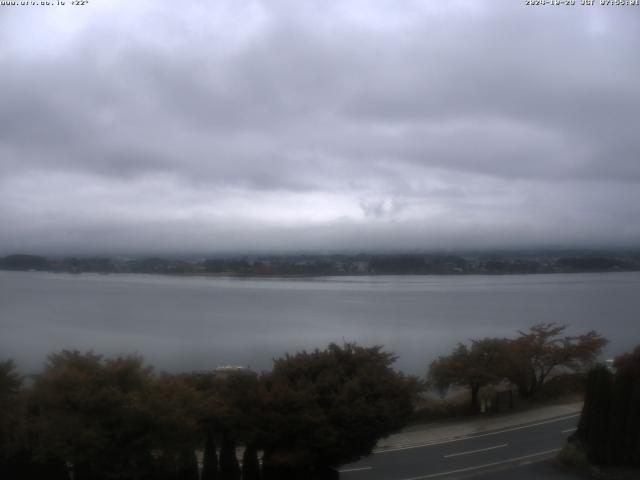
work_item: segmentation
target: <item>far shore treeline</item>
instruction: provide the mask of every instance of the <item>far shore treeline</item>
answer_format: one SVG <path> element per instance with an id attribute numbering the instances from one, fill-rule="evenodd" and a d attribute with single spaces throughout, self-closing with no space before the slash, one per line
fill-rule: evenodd
<path id="1" fill-rule="evenodd" d="M 422 393 L 431 388 L 444 390 L 451 386 L 466 387 L 471 393 L 470 413 L 478 413 L 479 390 L 501 386 L 523 397 L 535 398 L 549 384 L 564 376 L 585 376 L 589 367 L 596 361 L 606 340 L 594 331 L 570 337 L 564 327 L 553 323 L 540 323 L 512 338 L 485 338 L 458 345 L 451 353 L 431 362 L 424 380 L 402 374 L 393 368 L 396 356 L 379 346 L 363 347 L 352 343 L 332 344 L 323 349 L 275 358 L 272 371 L 259 373 L 242 367 L 173 374 L 155 372 L 137 355 L 107 358 L 92 352 L 64 351 L 50 355 L 41 372 L 26 379 L 19 375 L 11 359 L 0 363 L 0 479 L 9 480 L 35 478 L 87 480 L 126 479 L 192 480 L 227 479 L 337 479 L 337 468 L 370 453 L 377 441 L 416 419 L 416 411 L 430 400 Z"/>
<path id="2" fill-rule="evenodd" d="M 640 271 L 640 251 L 572 250 L 543 250 L 539 251 L 465 252 L 461 253 L 345 254 L 232 255 L 209 257 L 160 257 L 138 256 L 133 257 L 67 256 L 52 258 L 27 254 L 14 254 L 0 257 L 0 269 L 18 271 L 29 270 L 77 273 L 89 272 L 104 273 L 143 273 L 197 275 L 291 276 L 442 274 L 508 274 Z"/>

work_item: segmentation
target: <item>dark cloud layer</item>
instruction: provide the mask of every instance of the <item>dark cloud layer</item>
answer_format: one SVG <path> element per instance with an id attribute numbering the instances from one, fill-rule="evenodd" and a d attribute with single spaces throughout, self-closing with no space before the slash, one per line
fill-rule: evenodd
<path id="1" fill-rule="evenodd" d="M 210 251 L 252 249 L 414 248 L 527 245 L 635 245 L 640 239 L 639 217 L 640 149 L 638 130 L 640 61 L 635 48 L 640 38 L 640 7 L 528 7 L 514 2 L 398 2 L 389 0 L 340 2 L 223 0 L 180 7 L 151 1 L 94 3 L 85 9 L 4 7 L 0 16 L 0 249 L 52 252 Z"/>

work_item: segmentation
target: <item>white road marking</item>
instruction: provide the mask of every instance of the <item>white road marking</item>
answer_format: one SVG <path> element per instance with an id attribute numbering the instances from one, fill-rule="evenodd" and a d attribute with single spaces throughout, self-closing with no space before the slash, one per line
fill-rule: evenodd
<path id="1" fill-rule="evenodd" d="M 373 454 L 381 454 L 430 446 L 442 445 L 457 442 L 488 436 L 501 434 L 547 424 L 563 421 L 572 418 L 579 417 L 581 413 L 577 413 L 568 416 L 520 426 L 508 428 L 503 430 L 481 434 L 467 436 L 440 441 L 424 442 L 425 443 L 399 445 L 395 447 L 391 447 L 374 451 Z"/>
<path id="2" fill-rule="evenodd" d="M 563 430 L 562 431 L 561 433 L 569 433 L 577 430 L 577 427 L 572 427 L 574 428 L 571 428 Z"/>
<path id="3" fill-rule="evenodd" d="M 360 471 L 368 470 L 372 470 L 373 467 L 369 466 L 365 466 L 367 467 L 362 467 L 346 469 L 339 470 L 340 473 L 344 473 Z"/>
<path id="4" fill-rule="evenodd" d="M 480 449 L 463 452 L 455 453 L 453 454 L 443 455 L 443 458 L 450 458 L 465 455 L 477 453 L 506 447 L 509 445 L 507 444 L 503 444 L 495 446 Z"/>
<path id="5" fill-rule="evenodd" d="M 557 448 L 556 449 L 548 450 L 506 460 L 470 467 L 427 475 L 423 476 L 406 478 L 402 480 L 423 480 L 455 474 L 478 470 L 500 465 L 516 462 L 534 457 L 546 455 L 557 452 L 562 449 Z"/>

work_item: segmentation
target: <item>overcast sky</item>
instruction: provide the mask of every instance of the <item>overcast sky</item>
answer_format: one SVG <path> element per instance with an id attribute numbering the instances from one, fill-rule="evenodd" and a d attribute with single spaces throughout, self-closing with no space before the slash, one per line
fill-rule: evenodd
<path id="1" fill-rule="evenodd" d="M 0 253 L 26 252 L 41 253 L 214 252 L 250 250 L 424 249 L 478 247 L 639 245 L 640 233 L 640 7 L 524 6 L 524 1 L 304 0 L 230 0 L 171 2 L 152 0 L 90 0 L 88 7 L 0 6 Z"/>

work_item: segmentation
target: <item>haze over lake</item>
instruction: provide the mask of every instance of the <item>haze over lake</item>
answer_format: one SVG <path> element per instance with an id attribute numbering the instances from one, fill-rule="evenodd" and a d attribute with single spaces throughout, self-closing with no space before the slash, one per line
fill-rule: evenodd
<path id="1" fill-rule="evenodd" d="M 207 369 L 226 364 L 246 365 L 259 370 L 270 368 L 272 358 L 295 350 L 322 347 L 330 342 L 355 341 L 363 345 L 380 344 L 400 355 L 396 366 L 410 373 L 423 374 L 433 357 L 448 352 L 458 341 L 485 336 L 510 336 L 534 323 L 555 321 L 569 325 L 573 334 L 595 329 L 611 340 L 605 354 L 610 356 L 632 348 L 640 339 L 640 273 L 479 276 L 376 276 L 275 279 L 216 278 L 139 275 L 62 274 L 1 271 L 0 276 L 0 358 L 13 357 L 23 372 L 38 371 L 47 354 L 65 348 L 90 349 L 109 355 L 138 352 L 159 370 Z"/>

